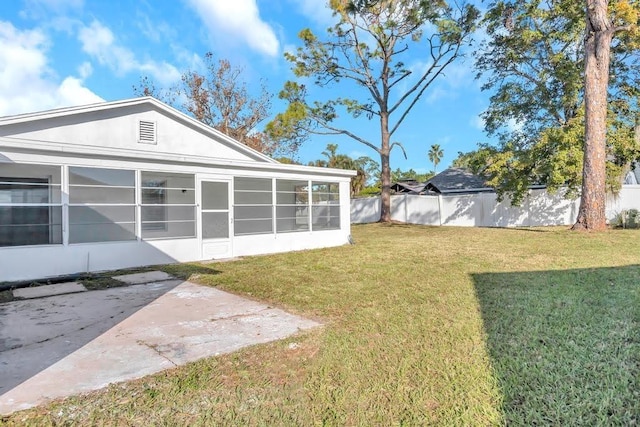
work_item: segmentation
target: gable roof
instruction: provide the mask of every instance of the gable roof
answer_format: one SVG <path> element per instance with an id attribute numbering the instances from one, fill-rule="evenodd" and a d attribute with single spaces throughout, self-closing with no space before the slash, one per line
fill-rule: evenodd
<path id="1" fill-rule="evenodd" d="M 419 194 L 424 191 L 426 183 L 422 183 L 415 181 L 399 181 L 391 184 L 391 189 L 397 193 L 402 193 Z"/>
<path id="2" fill-rule="evenodd" d="M 454 193 L 463 193 L 493 191 L 493 189 L 487 186 L 483 178 L 472 173 L 466 169 L 458 168 L 449 168 L 422 183 L 415 181 L 399 181 L 392 184 L 391 188 L 398 193 L 422 194 L 433 193 L 443 194 Z"/>
<path id="3" fill-rule="evenodd" d="M 485 180 L 479 176 L 475 175 L 466 169 L 458 168 L 449 168 L 435 176 L 426 183 L 425 190 L 433 191 L 437 193 L 478 192 L 476 191 L 493 191 L 493 189 L 486 185 Z"/>
<path id="4" fill-rule="evenodd" d="M 23 124 L 56 119 L 71 118 L 92 113 L 123 110 L 138 106 L 148 106 L 179 122 L 183 123 L 210 137 L 215 140 L 228 146 L 234 150 L 242 153 L 259 162 L 274 163 L 280 163 L 275 160 L 241 143 L 221 132 L 154 98 L 148 96 L 123 100 L 54 109 L 43 111 L 10 116 L 0 117 L 0 128 Z M 0 131 L 0 136 L 11 136 L 11 134 L 4 134 Z"/>
<path id="5" fill-rule="evenodd" d="M 125 100 L 62 108 L 38 112 L 0 117 L 0 150 L 33 154 L 73 156 L 173 164 L 179 164 L 240 170 L 248 169 L 277 172 L 311 174 L 315 176 L 346 179 L 356 175 L 356 171 L 330 168 L 283 164 L 253 149 L 175 109 L 150 96 Z M 125 142 L 106 146 L 90 139 L 95 130 L 89 125 L 101 123 L 98 131 L 102 140 L 116 140 L 124 133 L 130 141 L 135 135 L 131 134 L 132 123 L 138 117 L 147 119 L 148 113 L 173 124 L 173 131 L 183 125 L 200 138 L 196 141 L 183 140 L 184 135 L 167 135 L 165 141 L 172 140 L 173 148 L 183 148 L 177 151 L 158 149 L 158 145 L 143 144 L 129 145 Z M 221 153 L 200 144 L 207 139 L 222 149 Z M 119 128 L 117 123 L 108 121 L 124 119 L 125 128 Z M 84 126 L 77 129 L 70 138 L 70 130 L 76 126 Z M 226 158 L 224 153 L 237 155 Z M 0 164 L 4 157 L 0 153 Z M 192 150 L 186 150 L 188 143 Z"/>

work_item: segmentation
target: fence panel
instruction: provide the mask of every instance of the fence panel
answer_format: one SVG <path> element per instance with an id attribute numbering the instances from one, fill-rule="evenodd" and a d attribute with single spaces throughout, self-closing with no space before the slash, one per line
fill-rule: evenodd
<path id="1" fill-rule="evenodd" d="M 569 225 L 575 222 L 579 206 L 579 200 L 567 200 L 560 193 L 550 194 L 543 190 L 531 190 L 520 207 L 512 207 L 509 199 L 498 202 L 495 193 L 482 193 L 440 196 L 436 195 L 392 195 L 391 200 L 392 220 L 407 223 L 427 225 L 472 226 L 499 227 Z M 606 210 L 608 220 L 624 210 L 635 209 L 640 210 L 640 185 L 629 185 L 623 187 L 618 195 L 608 197 Z M 351 201 L 351 223 L 366 223 L 378 221 L 380 216 L 380 198 L 355 199 Z"/>
<path id="2" fill-rule="evenodd" d="M 380 197 L 371 197 L 369 198 L 351 199 L 351 223 L 355 224 L 364 223 L 370 223 L 377 222 L 380 217 Z"/>

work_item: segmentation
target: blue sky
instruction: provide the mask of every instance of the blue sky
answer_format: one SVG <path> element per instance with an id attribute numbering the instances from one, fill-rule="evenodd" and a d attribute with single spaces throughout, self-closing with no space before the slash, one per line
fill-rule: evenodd
<path id="1" fill-rule="evenodd" d="M 277 94 L 286 80 L 294 78 L 283 54 L 299 45 L 297 35 L 301 29 L 309 27 L 319 36 L 333 23 L 332 15 L 322 0 L 113 0 L 107 1 L 73 0 L 5 0 L 0 3 L 0 116 L 44 110 L 51 108 L 130 98 L 134 97 L 133 86 L 138 84 L 141 75 L 149 75 L 159 86 L 168 87 L 177 82 L 183 70 L 201 67 L 203 55 L 209 51 L 244 69 L 244 79 L 249 87 L 257 90 L 261 78 L 265 79 L 271 92 Z M 488 106 L 488 94 L 480 92 L 480 83 L 474 79 L 473 60 L 469 57 L 454 64 L 424 95 L 393 139 L 403 144 L 409 158 L 405 160 L 400 150 L 393 150 L 391 168 L 414 169 L 423 173 L 433 168 L 426 155 L 431 144 L 438 143 L 444 149 L 444 157 L 438 168 L 439 172 L 456 157 L 458 152 L 473 150 L 477 143 L 487 141 L 478 115 Z M 319 158 L 328 143 L 338 143 L 340 152 L 356 157 L 366 154 L 379 162 L 377 152 L 346 137 L 318 136 L 308 141 L 299 152 L 299 160 L 305 163 Z M 378 122 L 360 120 L 342 121 L 358 133 L 375 138 Z M 409 66 L 420 66 L 426 59 L 417 55 L 410 57 Z M 284 104 L 274 98 L 272 114 L 284 110 Z M 339 86 L 332 90 L 343 95 Z"/>

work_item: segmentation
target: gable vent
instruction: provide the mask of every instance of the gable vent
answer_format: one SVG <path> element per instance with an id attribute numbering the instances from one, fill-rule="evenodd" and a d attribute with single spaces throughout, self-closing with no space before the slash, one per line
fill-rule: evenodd
<path id="1" fill-rule="evenodd" d="M 157 144 L 157 139 L 156 122 L 152 121 L 147 121 L 139 120 L 138 133 L 138 142 L 148 144 Z"/>

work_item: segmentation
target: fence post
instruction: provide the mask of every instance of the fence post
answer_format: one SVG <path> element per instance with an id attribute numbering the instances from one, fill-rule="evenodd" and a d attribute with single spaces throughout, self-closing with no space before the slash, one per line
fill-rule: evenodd
<path id="1" fill-rule="evenodd" d="M 443 225 L 442 216 L 442 194 L 438 194 L 438 209 L 439 225 L 441 226 Z"/>

